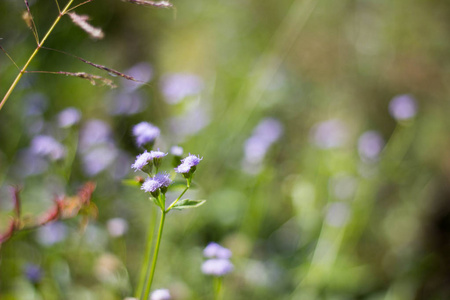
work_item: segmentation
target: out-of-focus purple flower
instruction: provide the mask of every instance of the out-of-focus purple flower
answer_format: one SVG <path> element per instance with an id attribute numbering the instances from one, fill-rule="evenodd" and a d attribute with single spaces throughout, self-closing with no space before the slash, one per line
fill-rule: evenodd
<path id="1" fill-rule="evenodd" d="M 163 76 L 161 82 L 161 86 L 162 92 L 165 97 L 167 103 L 172 104 L 178 103 L 186 97 L 195 95 L 201 92 L 204 87 L 204 83 L 202 79 L 196 75 L 187 73 L 178 73 L 174 74 L 170 74 Z"/>
<path id="2" fill-rule="evenodd" d="M 361 135 L 358 141 L 358 151 L 361 158 L 364 162 L 372 162 L 377 161 L 380 154 L 384 146 L 384 140 L 381 135 L 381 134 L 376 131 L 367 131 Z"/>
<path id="3" fill-rule="evenodd" d="M 34 264 L 29 263 L 25 265 L 24 270 L 24 274 L 28 280 L 34 284 L 39 283 L 41 280 L 43 276 L 43 273 L 40 267 Z"/>
<path id="4" fill-rule="evenodd" d="M 53 138 L 54 137 L 44 135 L 40 135 L 33 138 L 31 142 L 31 151 L 35 154 L 47 157 L 54 161 L 61 159 L 65 156 L 66 152 L 65 147 Z"/>
<path id="5" fill-rule="evenodd" d="M 57 243 L 62 241 L 66 238 L 67 232 L 67 228 L 65 224 L 61 222 L 57 221 L 44 225 L 46 226 L 39 227 L 39 228 L 36 233 L 37 235 L 37 241 L 41 244 L 45 246 L 50 246 Z"/>
<path id="6" fill-rule="evenodd" d="M 312 130 L 312 137 L 313 141 L 319 148 L 326 149 L 338 148 L 344 145 L 348 138 L 348 132 L 346 126 L 340 120 L 336 119 L 325 121 L 314 126 Z"/>
<path id="7" fill-rule="evenodd" d="M 109 106 L 109 113 L 112 115 L 131 115 L 136 114 L 144 110 L 146 106 L 146 102 L 141 92 L 137 91 L 130 92 L 123 92 L 118 94 L 114 94 L 114 96 L 108 96 L 107 99 L 108 103 L 112 102 Z"/>
<path id="8" fill-rule="evenodd" d="M 114 145 L 110 144 L 104 144 L 89 150 L 86 152 L 82 158 L 85 173 L 90 176 L 94 176 L 103 171 L 112 165 L 115 161 L 117 157 L 118 152 Z"/>
<path id="9" fill-rule="evenodd" d="M 132 131 L 134 136 L 135 136 L 137 145 L 142 146 L 146 144 L 154 142 L 157 137 L 159 137 L 160 133 L 160 129 L 150 123 L 146 122 L 142 122 L 134 126 Z"/>
<path id="10" fill-rule="evenodd" d="M 119 218 L 113 218 L 107 221 L 107 229 L 109 233 L 112 237 L 118 237 L 122 236 L 127 232 L 128 228 L 128 223 L 125 219 Z"/>
<path id="11" fill-rule="evenodd" d="M 122 78 L 122 83 L 125 90 L 129 91 L 133 91 L 144 84 L 148 82 L 152 79 L 153 75 L 153 69 L 151 65 L 145 62 L 141 62 L 133 66 L 129 69 L 124 72 L 126 74 L 131 76 L 137 80 L 139 81 L 139 82 L 128 80 Z"/>
<path id="12" fill-rule="evenodd" d="M 271 144 L 266 141 L 267 140 L 262 139 L 258 136 L 252 136 L 246 140 L 244 144 L 244 160 L 247 162 L 254 164 L 259 164 L 264 158 Z"/>
<path id="13" fill-rule="evenodd" d="M 150 300 L 168 300 L 172 299 L 170 294 L 169 290 L 165 289 L 159 289 L 154 291 L 153 291 L 150 297 Z"/>
<path id="14" fill-rule="evenodd" d="M 153 158 L 151 154 L 149 152 L 145 151 L 145 152 L 137 156 L 136 159 L 135 163 L 131 165 L 131 169 L 132 167 L 135 171 L 136 172 L 138 170 L 142 170 Z"/>
<path id="15" fill-rule="evenodd" d="M 81 130 L 80 137 L 80 150 L 85 151 L 94 146 L 105 143 L 110 142 L 112 133 L 110 126 L 106 123 L 100 120 L 94 120 L 96 119 L 88 121 Z"/>
<path id="16" fill-rule="evenodd" d="M 147 192 L 151 193 L 155 192 L 159 189 L 164 187 L 168 187 L 171 183 L 172 181 L 170 178 L 169 174 L 165 173 L 159 173 L 154 176 L 155 177 L 149 178 L 147 178 L 143 184 L 142 183 L 141 189 Z"/>
<path id="17" fill-rule="evenodd" d="M 183 154 L 183 148 L 179 146 L 172 146 L 170 150 L 170 153 L 174 156 L 182 156 Z"/>
<path id="18" fill-rule="evenodd" d="M 185 137 L 193 135 L 197 133 L 204 128 L 210 123 L 211 119 L 209 111 L 207 107 L 199 103 L 191 107 L 181 115 L 173 117 L 169 120 L 170 127 L 172 132 L 176 136 L 181 140 Z"/>
<path id="19" fill-rule="evenodd" d="M 398 121 L 406 120 L 412 118 L 416 115 L 417 111 L 417 107 L 416 100 L 412 96 L 408 95 L 401 95 L 394 97 L 391 101 L 389 105 L 389 111 L 392 117 Z"/>
<path id="20" fill-rule="evenodd" d="M 283 132 L 283 127 L 281 123 L 277 120 L 273 118 L 266 118 L 259 122 L 259 124 L 255 128 L 252 135 L 245 141 L 244 146 L 244 158 L 242 162 L 242 166 L 246 172 L 254 174 L 258 172 L 261 168 L 261 164 L 267 152 L 272 145 L 274 143 L 280 138 Z"/>
<path id="21" fill-rule="evenodd" d="M 206 257 L 211 258 L 228 259 L 232 256 L 232 252 L 228 249 L 216 243 L 212 242 L 207 245 L 207 246 L 203 251 L 203 255 Z"/>
<path id="22" fill-rule="evenodd" d="M 72 126 L 78 123 L 81 118 L 81 113 L 78 109 L 71 107 L 69 107 L 59 113 L 57 117 L 59 127 L 63 128 L 67 128 Z"/>
<path id="23" fill-rule="evenodd" d="M 175 167 L 175 172 L 180 173 L 186 173 L 190 172 L 191 168 L 198 165 L 203 158 L 198 158 L 200 157 L 190 154 L 189 155 L 189 156 L 181 160 L 182 163 L 176 168 Z"/>
<path id="24" fill-rule="evenodd" d="M 277 120 L 273 118 L 265 118 L 260 122 L 254 130 L 253 135 L 258 137 L 262 140 L 266 141 L 268 143 L 273 143 L 278 140 L 281 136 L 283 132 L 283 127 L 281 123 Z"/>
<path id="25" fill-rule="evenodd" d="M 330 226 L 337 227 L 341 227 L 345 225 L 348 221 L 350 216 L 350 212 L 349 205 L 345 203 L 341 202 L 337 202 L 330 204 L 327 211 L 325 220 Z"/>
<path id="26" fill-rule="evenodd" d="M 204 274 L 209 275 L 216 276 L 218 277 L 223 276 L 233 271 L 234 267 L 232 263 L 227 259 L 210 259 L 205 261 L 202 265 L 201 269 Z"/>

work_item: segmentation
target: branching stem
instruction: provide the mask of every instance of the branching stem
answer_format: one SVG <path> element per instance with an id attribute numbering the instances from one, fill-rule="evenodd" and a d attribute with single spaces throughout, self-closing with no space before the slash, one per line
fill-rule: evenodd
<path id="1" fill-rule="evenodd" d="M 66 14 L 72 4 L 74 0 L 69 0 L 69 1 L 63 10 L 62 10 L 53 23 L 50 28 L 42 39 L 37 46 L 37 47 L 31 55 L 13 82 L 5 95 L 0 103 L 0 111 L 21 79 L 26 70 L 44 44 L 47 39 L 50 35 L 60 20 L 62 16 Z"/>

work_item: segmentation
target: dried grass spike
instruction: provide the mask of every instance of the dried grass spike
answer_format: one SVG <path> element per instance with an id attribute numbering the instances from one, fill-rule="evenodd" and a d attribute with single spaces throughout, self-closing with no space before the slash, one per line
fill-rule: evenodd
<path id="1" fill-rule="evenodd" d="M 124 2 L 128 2 L 133 4 L 146 6 L 150 6 L 164 8 L 172 8 L 173 6 L 173 4 L 167 1 L 159 1 L 141 0 L 123 0 Z"/>
<path id="2" fill-rule="evenodd" d="M 76 73 L 71 72 L 57 71 L 59 72 L 45 71 L 27 71 L 24 73 L 42 73 L 51 74 L 64 75 L 69 76 L 76 77 L 87 80 L 93 85 L 97 85 L 97 81 L 98 81 L 103 85 L 107 86 L 111 88 L 117 88 L 117 87 L 112 80 L 96 75 L 91 74 L 83 72 L 74 72 Z"/>
<path id="3" fill-rule="evenodd" d="M 39 43 L 39 37 L 38 33 L 37 28 L 32 15 L 31 12 L 28 0 L 24 0 L 25 6 L 26 4 L 27 11 L 25 11 L 22 15 L 23 20 L 24 20 L 27 25 L 31 30 L 32 31 L 38 45 Z"/>
<path id="4" fill-rule="evenodd" d="M 102 39 L 104 36 L 102 29 L 94 27 L 87 22 L 89 20 L 89 16 L 85 15 L 79 15 L 73 12 L 69 13 L 68 13 L 74 24 L 78 26 L 91 36 L 94 39 Z"/>
<path id="5" fill-rule="evenodd" d="M 135 78 L 131 76 L 105 66 L 97 64 L 94 63 L 77 56 L 64 51 L 59 50 L 45 47 L 42 47 L 45 49 L 62 53 L 68 55 L 69 55 L 87 64 L 96 68 L 107 72 L 112 76 L 118 76 L 124 78 L 128 80 L 133 81 L 144 84 L 146 84 L 146 83 Z"/>

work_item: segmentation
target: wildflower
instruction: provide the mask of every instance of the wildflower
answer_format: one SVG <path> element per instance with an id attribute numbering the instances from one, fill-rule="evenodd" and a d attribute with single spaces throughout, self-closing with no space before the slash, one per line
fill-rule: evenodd
<path id="1" fill-rule="evenodd" d="M 195 168 L 200 162 L 203 158 L 198 158 L 200 157 L 190 154 L 188 154 L 190 155 L 182 160 L 181 159 L 181 163 L 176 169 L 175 167 L 175 172 L 185 174 L 191 172 L 192 174 L 195 170 Z"/>
<path id="2" fill-rule="evenodd" d="M 112 237 L 118 237 L 122 236 L 126 233 L 128 229 L 128 225 L 127 221 L 121 218 L 113 218 L 107 221 L 107 229 L 109 233 Z"/>
<path id="3" fill-rule="evenodd" d="M 143 111 L 146 107 L 146 103 L 144 99 L 144 95 L 139 91 L 132 91 L 128 92 L 115 93 L 107 96 L 107 100 L 108 104 L 109 112 L 112 115 L 133 115 Z M 137 82 L 127 80 L 127 82 L 135 83 Z"/>
<path id="4" fill-rule="evenodd" d="M 131 165 L 131 169 L 132 167 L 135 171 L 136 172 L 138 170 L 143 170 L 153 158 L 151 154 L 149 152 L 145 151 L 145 152 L 137 156 L 136 159 L 135 163 Z M 151 172 L 151 164 L 150 169 L 145 171 Z"/>
<path id="5" fill-rule="evenodd" d="M 159 289 L 154 291 L 153 291 L 150 297 L 150 300 L 168 300 L 172 299 L 170 294 L 169 290 L 165 289 Z"/>
<path id="6" fill-rule="evenodd" d="M 417 105 L 415 100 L 412 96 L 408 95 L 401 95 L 394 97 L 391 101 L 389 105 L 389 111 L 392 117 L 398 121 L 406 120 L 412 118 L 416 115 L 417 111 Z"/>
<path id="7" fill-rule="evenodd" d="M 100 120 L 94 119 L 88 121 L 83 127 L 80 134 L 80 148 L 81 152 L 86 151 L 95 146 L 106 143 L 111 141 L 112 130 L 108 124 Z"/>
<path id="8" fill-rule="evenodd" d="M 232 263 L 227 259 L 210 259 L 205 261 L 202 265 L 201 269 L 204 274 L 209 275 L 216 276 L 218 277 L 223 276 L 233 271 L 234 267 Z"/>
<path id="9" fill-rule="evenodd" d="M 172 155 L 177 156 L 182 156 L 183 154 L 183 148 L 179 146 L 173 146 L 172 148 L 171 146 L 170 152 Z"/>
<path id="10" fill-rule="evenodd" d="M 84 170 L 87 175 L 92 176 L 96 175 L 101 172 L 113 165 L 116 160 L 118 155 L 118 151 L 113 144 L 104 144 L 92 149 L 85 153 L 83 157 L 82 156 Z"/>
<path id="11" fill-rule="evenodd" d="M 278 140 L 281 136 L 283 132 L 283 127 L 281 123 L 277 120 L 273 118 L 265 118 L 260 122 L 254 130 L 253 135 L 253 136 L 257 136 L 261 138 L 263 140 L 267 141 L 267 143 L 272 143 Z"/>
<path id="12" fill-rule="evenodd" d="M 265 118 L 257 125 L 253 131 L 253 134 L 245 141 L 244 146 L 244 157 L 242 163 L 242 167 L 246 172 L 251 174 L 255 174 L 259 172 L 261 168 L 261 164 L 267 152 L 272 145 L 274 143 L 280 138 L 283 132 L 283 127 L 281 123 L 277 120 L 273 118 Z"/>
<path id="13" fill-rule="evenodd" d="M 34 138 L 31 142 L 31 151 L 35 154 L 48 157 L 52 160 L 60 160 L 65 156 L 66 152 L 65 147 L 53 138 L 54 137 L 43 135 L 39 135 Z"/>
<path id="14" fill-rule="evenodd" d="M 196 75 L 187 73 L 178 73 L 176 74 L 171 74 L 165 75 L 162 79 L 161 84 L 162 92 L 165 97 L 167 103 L 172 104 L 177 104 L 186 97 L 191 96 L 198 94 L 202 91 L 204 87 L 204 83 L 202 79 Z"/>
<path id="15" fill-rule="evenodd" d="M 133 66 L 129 69 L 124 72 L 124 73 L 129 75 L 135 78 L 140 81 L 133 81 L 127 80 L 122 78 L 122 83 L 124 88 L 127 92 L 131 92 L 135 90 L 152 79 L 153 75 L 153 69 L 151 65 L 145 62 L 141 62 Z"/>
<path id="16" fill-rule="evenodd" d="M 163 193 L 164 193 L 165 188 L 167 188 L 171 183 L 172 182 L 169 176 L 169 174 L 165 173 L 159 173 L 154 176 L 155 177 L 147 178 L 143 184 L 142 183 L 141 189 L 147 192 L 154 193 L 156 193 L 160 188 Z"/>
<path id="17" fill-rule="evenodd" d="M 329 149 L 341 147 L 346 142 L 348 135 L 347 129 L 345 125 L 340 120 L 336 119 L 332 119 L 318 124 L 312 129 L 312 139 L 316 145 L 320 148 L 325 149 Z"/>
<path id="18" fill-rule="evenodd" d="M 153 163 L 157 169 L 161 164 L 162 158 L 166 156 L 169 153 L 166 153 L 159 151 L 159 148 L 158 151 L 151 151 L 150 153 L 152 157 L 153 161 Z"/>
<path id="19" fill-rule="evenodd" d="M 43 277 L 43 273 L 40 267 L 36 265 L 32 264 L 26 264 L 25 268 L 24 269 L 24 274 L 28 280 L 35 284 L 41 281 L 42 277 Z"/>
<path id="20" fill-rule="evenodd" d="M 228 249 L 216 243 L 212 242 L 207 245 L 207 246 L 203 251 L 203 255 L 206 257 L 211 258 L 215 257 L 221 259 L 229 259 L 232 255 L 231 251 Z"/>
<path id="21" fill-rule="evenodd" d="M 72 126 L 78 123 L 81 117 L 81 114 L 79 110 L 75 108 L 71 107 L 60 112 L 57 117 L 59 127 L 63 128 L 67 128 Z"/>
<path id="22" fill-rule="evenodd" d="M 61 222 L 53 222 L 41 227 L 37 230 L 37 239 L 39 243 L 45 246 L 49 246 L 57 243 L 62 241 L 66 238 L 67 232 L 67 228 L 65 224 Z"/>
<path id="23" fill-rule="evenodd" d="M 358 141 L 358 151 L 360 156 L 363 161 L 368 162 L 372 162 L 377 160 L 379 155 L 382 150 L 384 146 L 384 141 L 381 135 L 376 131 L 368 131 L 361 135 Z"/>
<path id="24" fill-rule="evenodd" d="M 208 125 L 211 121 L 211 116 L 210 109 L 207 103 L 195 102 L 188 105 L 182 114 L 174 116 L 169 119 L 169 125 L 173 133 L 174 133 L 178 140 L 182 140 L 188 136 L 191 136 L 197 133 Z"/>
<path id="25" fill-rule="evenodd" d="M 133 127 L 133 134 L 136 138 L 136 142 L 138 146 L 142 146 L 146 144 L 153 144 L 156 138 L 160 136 L 160 132 L 159 128 L 147 122 L 141 122 Z"/>

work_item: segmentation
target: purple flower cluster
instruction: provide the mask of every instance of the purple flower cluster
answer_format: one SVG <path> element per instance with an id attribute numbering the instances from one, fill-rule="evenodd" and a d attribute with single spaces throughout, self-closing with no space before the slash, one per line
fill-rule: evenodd
<path id="1" fill-rule="evenodd" d="M 333 119 L 326 121 L 322 122 L 313 127 L 311 134 L 311 138 L 314 143 L 320 148 L 325 149 L 331 149 L 340 147 L 344 145 L 348 138 L 348 132 L 346 127 L 343 122 L 337 119 Z"/>
<path id="2" fill-rule="evenodd" d="M 179 157 L 183 155 L 183 148 L 179 146 L 172 146 L 170 150 L 170 153 L 175 156 L 179 156 Z"/>
<path id="3" fill-rule="evenodd" d="M 66 151 L 64 146 L 54 139 L 53 137 L 45 135 L 40 135 L 33 138 L 31 142 L 31 151 L 35 154 L 42 156 L 47 157 L 54 161 L 62 159 L 66 155 Z"/>
<path id="4" fill-rule="evenodd" d="M 398 121 L 408 120 L 412 118 L 416 115 L 417 111 L 417 105 L 415 100 L 412 96 L 408 95 L 401 95 L 394 97 L 391 101 L 389 105 L 389 111 L 392 117 Z"/>
<path id="5" fill-rule="evenodd" d="M 221 246 L 216 243 L 211 243 L 204 249 L 203 253 L 205 257 L 210 258 L 203 263 L 201 269 L 204 274 L 209 275 L 220 277 L 225 275 L 233 271 L 234 267 L 232 263 L 229 260 L 232 254 L 230 250 Z"/>
<path id="6" fill-rule="evenodd" d="M 135 136 L 137 145 L 140 146 L 153 143 L 155 139 L 159 137 L 160 133 L 160 129 L 150 123 L 146 122 L 142 122 L 134 126 L 132 131 L 134 136 Z"/>
<path id="7" fill-rule="evenodd" d="M 203 255 L 208 258 L 211 258 L 215 257 L 223 259 L 228 259 L 232 256 L 232 252 L 228 249 L 216 243 L 212 242 L 207 245 L 207 246 L 203 251 Z"/>
<path id="8" fill-rule="evenodd" d="M 383 149 L 384 145 L 384 140 L 381 135 L 381 134 L 376 131 L 367 131 L 361 135 L 358 141 L 358 151 L 362 161 L 367 162 L 373 162 L 377 161 L 380 154 Z"/>
<path id="9" fill-rule="evenodd" d="M 201 92 L 204 87 L 204 83 L 202 79 L 196 75 L 188 73 L 177 73 L 173 74 L 168 74 L 163 77 L 161 82 L 161 86 L 162 92 L 165 97 L 167 103 L 172 104 L 177 104 L 186 97 L 195 95 Z"/>
<path id="10" fill-rule="evenodd" d="M 80 121 L 81 117 L 81 113 L 78 109 L 71 107 L 68 108 L 60 112 L 57 117 L 59 127 L 64 128 L 68 128 L 76 124 Z"/>
<path id="11" fill-rule="evenodd" d="M 159 173 L 154 176 L 155 177 L 150 177 L 145 180 L 141 187 L 141 190 L 152 193 L 157 191 L 158 189 L 162 188 L 166 188 L 170 185 L 172 181 L 170 178 L 169 174 L 165 173 Z"/>
<path id="12" fill-rule="evenodd" d="M 136 159 L 135 163 L 130 166 L 135 170 L 135 172 L 140 169 L 142 171 L 144 167 L 146 167 L 149 163 L 150 162 L 157 164 L 158 164 L 159 160 L 166 156 L 168 154 L 157 150 L 159 151 L 153 151 L 149 152 L 145 151 L 145 152 L 137 156 Z"/>
<path id="13" fill-rule="evenodd" d="M 175 167 L 175 172 L 183 174 L 185 174 L 189 173 L 192 169 L 194 167 L 198 165 L 203 158 L 198 158 L 200 157 L 190 154 L 189 155 L 189 156 L 181 160 L 181 164 L 176 168 Z"/>
<path id="14" fill-rule="evenodd" d="M 244 158 L 242 164 L 245 170 L 249 173 L 257 173 L 264 158 L 267 152 L 272 145 L 274 143 L 280 138 L 283 132 L 283 127 L 281 123 L 277 120 L 272 118 L 266 118 L 261 121 L 255 128 L 251 137 L 247 139 L 244 145 Z"/>

